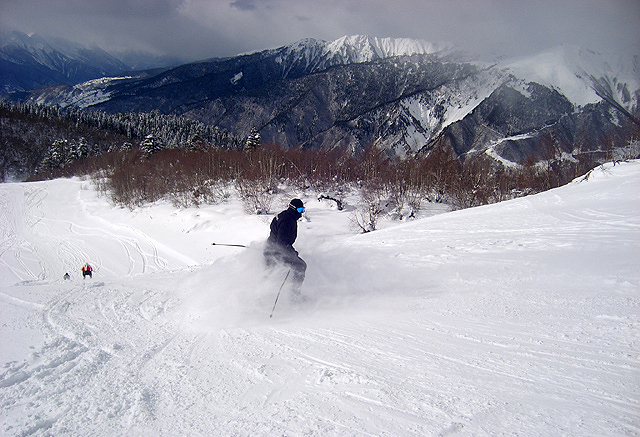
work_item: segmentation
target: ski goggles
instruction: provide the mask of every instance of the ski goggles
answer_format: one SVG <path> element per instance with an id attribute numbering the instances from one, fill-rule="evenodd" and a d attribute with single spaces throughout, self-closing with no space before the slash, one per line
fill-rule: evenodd
<path id="1" fill-rule="evenodd" d="M 296 208 L 296 211 L 301 214 L 305 212 L 305 207 L 300 207 Z"/>

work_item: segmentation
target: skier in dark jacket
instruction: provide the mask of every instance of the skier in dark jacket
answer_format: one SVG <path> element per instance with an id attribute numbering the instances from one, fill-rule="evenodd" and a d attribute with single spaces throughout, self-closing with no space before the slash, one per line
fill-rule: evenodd
<path id="1" fill-rule="evenodd" d="M 301 286 L 304 280 L 307 266 L 306 262 L 300 258 L 297 251 L 292 247 L 297 237 L 297 221 L 305 210 L 303 203 L 300 199 L 293 199 L 289 204 L 287 209 L 278 214 L 272 221 L 270 227 L 270 233 L 265 247 L 264 254 L 266 265 L 270 268 L 279 263 L 283 264 L 291 269 L 292 277 L 292 291 L 295 295 L 299 295 Z"/>

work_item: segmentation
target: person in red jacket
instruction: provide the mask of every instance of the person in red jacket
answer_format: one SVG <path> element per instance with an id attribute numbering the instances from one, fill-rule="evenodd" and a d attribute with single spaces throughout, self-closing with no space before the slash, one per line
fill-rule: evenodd
<path id="1" fill-rule="evenodd" d="M 92 274 L 93 268 L 87 262 L 84 266 L 83 264 L 81 271 L 82 270 L 83 279 L 85 279 L 87 275 L 88 276 L 91 278 L 92 278 Z"/>

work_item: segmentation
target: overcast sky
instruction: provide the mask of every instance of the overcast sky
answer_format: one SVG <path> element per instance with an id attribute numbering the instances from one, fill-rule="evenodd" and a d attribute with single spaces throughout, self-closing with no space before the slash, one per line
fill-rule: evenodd
<path id="1" fill-rule="evenodd" d="M 60 37 L 87 45 L 97 45 L 109 51 L 136 49 L 177 56 L 189 60 L 228 56 L 259 49 L 277 47 L 305 38 L 334 40 L 342 36 L 359 34 L 383 37 L 405 37 L 430 41 L 450 41 L 465 50 L 487 56 L 531 54 L 562 43 L 575 44 L 601 52 L 618 52 L 640 54 L 640 0 L 0 0 L 0 29 Z"/>

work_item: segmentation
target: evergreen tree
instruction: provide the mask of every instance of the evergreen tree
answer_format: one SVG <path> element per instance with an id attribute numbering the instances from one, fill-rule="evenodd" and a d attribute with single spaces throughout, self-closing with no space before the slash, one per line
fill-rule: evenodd
<path id="1" fill-rule="evenodd" d="M 68 141 L 65 139 L 58 139 L 53 142 L 46 152 L 41 162 L 38 170 L 39 172 L 57 169 L 64 167 L 67 162 L 68 148 Z"/>
<path id="2" fill-rule="evenodd" d="M 251 132 L 247 138 L 245 146 L 246 151 L 247 150 L 251 150 L 255 149 L 259 147 L 261 142 L 261 138 L 259 133 L 256 128 L 252 128 Z"/>
<path id="3" fill-rule="evenodd" d="M 62 168 L 66 164 L 67 154 L 68 148 L 69 150 L 68 140 L 64 139 L 54 141 L 51 148 L 51 162 L 52 168 Z"/>
<path id="4" fill-rule="evenodd" d="M 77 159 L 80 159 L 88 157 L 90 153 L 89 146 L 85 138 L 81 137 L 78 144 L 75 147 L 75 154 L 77 157 Z"/>
<path id="5" fill-rule="evenodd" d="M 80 158 L 78 146 L 77 144 L 71 144 L 68 148 L 65 159 L 65 165 L 70 164 L 74 161 Z"/>
<path id="6" fill-rule="evenodd" d="M 148 134 L 140 144 L 140 148 L 147 157 L 163 149 L 163 145 L 159 142 L 153 134 Z"/>

